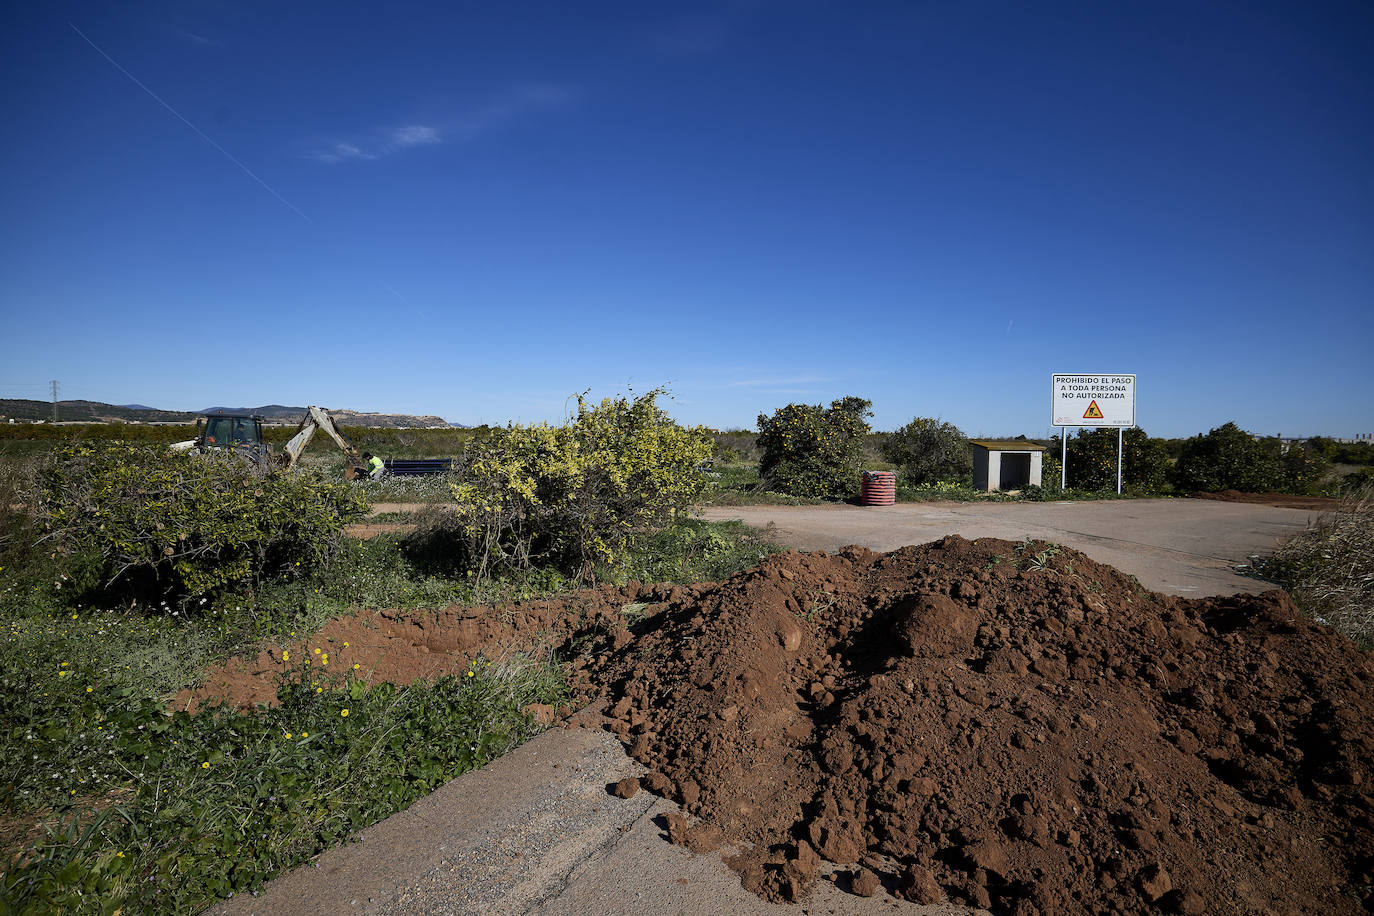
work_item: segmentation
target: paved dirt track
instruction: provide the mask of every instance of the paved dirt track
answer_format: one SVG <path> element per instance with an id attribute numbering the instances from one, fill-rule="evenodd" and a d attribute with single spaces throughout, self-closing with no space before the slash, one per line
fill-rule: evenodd
<path id="1" fill-rule="evenodd" d="M 976 912 L 959 907 L 921 907 L 883 894 L 865 899 L 846 892 L 843 883 L 819 882 L 816 893 L 801 905 L 768 904 L 743 889 L 717 853 L 697 855 L 667 842 L 660 815 L 676 807 L 642 791 L 627 801 L 608 794 L 607 785 L 640 769 L 612 736 L 600 731 L 554 728 L 482 770 L 463 775 L 408 809 L 364 831 L 363 841 L 322 854 L 316 866 L 300 868 L 277 879 L 258 897 L 239 896 L 211 910 L 223 914 L 371 913 L 376 914 L 752 914 L 914 914 L 952 916 Z M 1276 546 L 1317 517 L 1312 511 L 1183 499 L 1070 503 L 910 504 L 879 508 L 847 506 L 710 508 L 703 513 L 709 519 L 742 519 L 752 525 L 775 524 L 777 541 L 793 548 L 834 550 L 851 543 L 885 551 L 955 533 L 968 537 L 1040 538 L 1072 546 L 1138 577 L 1147 588 L 1190 597 L 1265 590 L 1266 584 L 1235 575 L 1231 567 Z"/>
<path id="2" fill-rule="evenodd" d="M 1033 503 L 910 503 L 887 507 L 863 507 L 850 505 L 709 507 L 702 514 L 710 520 L 740 519 L 753 526 L 776 525 L 776 541 L 788 547 L 832 552 L 852 543 L 882 552 L 931 541 L 949 533 L 969 538 L 996 537 L 1017 541 L 1028 536 L 1070 546 L 1136 577 L 1150 590 L 1189 597 L 1264 591 L 1272 586 L 1234 573 L 1233 568 L 1253 555 L 1267 553 L 1306 527 L 1319 515 L 1317 511 L 1191 499 Z"/>

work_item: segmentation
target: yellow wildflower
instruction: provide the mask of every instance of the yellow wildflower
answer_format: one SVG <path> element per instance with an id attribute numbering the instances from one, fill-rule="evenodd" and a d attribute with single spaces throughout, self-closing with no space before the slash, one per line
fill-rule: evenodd
<path id="1" fill-rule="evenodd" d="M 341 710 L 340 715 L 343 717 L 347 717 L 349 713 L 349 709 L 345 708 Z"/>

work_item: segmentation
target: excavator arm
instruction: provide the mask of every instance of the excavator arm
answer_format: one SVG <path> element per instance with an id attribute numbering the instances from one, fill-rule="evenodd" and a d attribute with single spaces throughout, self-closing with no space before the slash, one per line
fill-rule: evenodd
<path id="1" fill-rule="evenodd" d="M 344 476 L 348 479 L 353 479 L 363 471 L 365 466 L 360 454 L 347 437 L 336 426 L 331 415 L 325 410 L 316 406 L 308 406 L 307 413 L 295 434 L 285 446 L 285 454 L 286 466 L 288 470 L 295 466 L 316 431 L 322 431 L 331 437 L 344 453 L 348 461 Z"/>

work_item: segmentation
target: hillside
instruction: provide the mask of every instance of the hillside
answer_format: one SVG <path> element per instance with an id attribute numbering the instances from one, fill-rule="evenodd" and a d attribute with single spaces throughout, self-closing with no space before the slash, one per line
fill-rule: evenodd
<path id="1" fill-rule="evenodd" d="M 64 400 L 58 402 L 58 421 L 63 422 L 192 422 L 197 414 L 191 412 L 133 408 L 84 400 Z M 0 418 L 11 418 L 23 420 L 52 420 L 52 402 L 23 399 L 0 399 Z"/>

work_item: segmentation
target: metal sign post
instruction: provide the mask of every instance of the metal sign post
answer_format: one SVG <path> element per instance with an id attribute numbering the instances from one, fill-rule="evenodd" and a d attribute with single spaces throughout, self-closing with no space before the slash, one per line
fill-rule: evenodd
<path id="1" fill-rule="evenodd" d="M 1116 427 L 1118 431 L 1117 495 L 1122 491 L 1124 448 L 1124 429 L 1135 426 L 1135 398 L 1136 376 L 1132 374 L 1053 374 L 1052 379 L 1052 425 L 1060 429 L 1061 447 L 1061 489 L 1067 489 L 1067 428 L 1071 426 Z"/>
<path id="2" fill-rule="evenodd" d="M 1120 495 L 1122 491 L 1122 473 L 1124 449 L 1123 442 L 1124 433 L 1123 428 L 1118 427 L 1118 457 L 1116 494 Z"/>
<path id="3" fill-rule="evenodd" d="M 1067 427 L 1060 427 L 1061 449 L 1061 491 L 1066 489 L 1067 446 Z"/>

